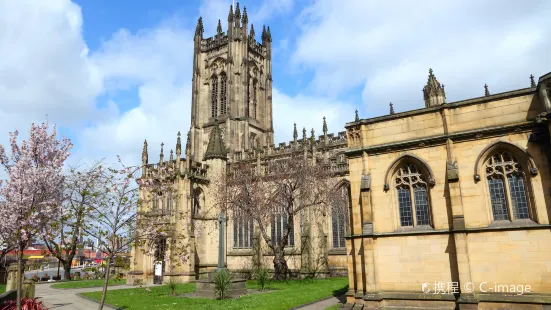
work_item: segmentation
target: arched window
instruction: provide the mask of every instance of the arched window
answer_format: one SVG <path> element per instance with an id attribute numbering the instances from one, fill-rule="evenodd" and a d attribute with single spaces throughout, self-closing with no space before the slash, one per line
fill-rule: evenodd
<path id="1" fill-rule="evenodd" d="M 257 117 L 257 81 L 255 78 L 253 82 L 252 99 L 253 97 L 252 104 L 253 102 L 252 109 L 252 116 L 255 120 Z"/>
<path id="2" fill-rule="evenodd" d="M 485 167 L 494 221 L 522 219 L 530 219 L 529 201 L 527 193 L 526 178 L 521 166 L 517 160 L 511 153 L 504 151 L 495 153 L 486 160 Z"/>
<path id="3" fill-rule="evenodd" d="M 212 113 L 212 117 L 214 117 L 218 115 L 218 79 L 216 75 L 213 75 L 211 79 L 212 79 L 212 90 L 211 95 Z"/>
<path id="4" fill-rule="evenodd" d="M 271 239 L 275 246 L 281 243 L 284 235 L 286 232 L 286 228 L 288 221 L 288 214 L 282 211 L 275 211 L 272 216 L 271 227 Z M 286 246 L 290 247 L 294 247 L 294 225 L 291 225 L 289 234 Z"/>
<path id="5" fill-rule="evenodd" d="M 345 234 L 348 229 L 348 190 L 347 186 L 341 186 L 337 191 L 335 199 L 332 205 L 332 234 L 333 248 L 345 248 Z"/>
<path id="6" fill-rule="evenodd" d="M 430 206 L 428 189 L 427 178 L 414 164 L 403 164 L 397 171 L 395 178 L 395 184 L 397 192 L 400 221 L 400 225 L 404 227 L 413 226 L 431 226 Z"/>
<path id="7" fill-rule="evenodd" d="M 193 192 L 192 207 L 192 214 L 195 215 L 199 215 L 203 204 L 204 204 L 204 196 L 202 191 L 200 188 L 196 188 Z"/>
<path id="8" fill-rule="evenodd" d="M 234 235 L 233 238 L 234 243 L 233 248 L 236 249 L 248 249 L 252 248 L 253 242 L 253 235 L 254 229 L 253 222 L 252 218 L 248 217 L 244 214 L 236 212 L 233 222 Z"/>
<path id="9" fill-rule="evenodd" d="M 227 76 L 223 71 L 220 76 L 220 103 L 220 114 L 224 116 L 227 112 Z"/>

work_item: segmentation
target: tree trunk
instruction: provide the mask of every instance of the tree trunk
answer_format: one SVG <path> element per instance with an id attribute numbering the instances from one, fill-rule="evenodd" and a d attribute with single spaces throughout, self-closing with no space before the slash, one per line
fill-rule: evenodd
<path id="1" fill-rule="evenodd" d="M 277 280 L 286 280 L 288 273 L 288 268 L 287 263 L 284 257 L 284 254 L 283 249 L 278 247 L 279 248 L 274 249 L 274 257 L 273 261 L 274 265 L 274 279 Z"/>
<path id="2" fill-rule="evenodd" d="M 108 257 L 106 270 L 105 275 L 104 283 L 103 288 L 101 301 L 99 306 L 98 310 L 102 310 L 104 305 L 107 293 L 108 284 L 110 273 L 110 266 L 112 258 L 112 257 L 111 253 Z"/>
<path id="3" fill-rule="evenodd" d="M 18 257 L 18 271 L 17 275 L 18 279 L 16 280 L 17 286 L 17 300 L 16 307 L 17 305 L 17 310 L 21 310 L 22 308 L 21 300 L 23 296 L 22 295 L 22 288 L 23 268 L 22 263 L 23 265 L 23 252 L 24 246 L 20 245 L 20 249 Z"/>
<path id="4" fill-rule="evenodd" d="M 70 275 L 72 260 L 71 261 L 67 260 L 63 265 L 64 269 L 64 279 L 66 280 L 70 280 L 71 278 L 71 273 Z"/>

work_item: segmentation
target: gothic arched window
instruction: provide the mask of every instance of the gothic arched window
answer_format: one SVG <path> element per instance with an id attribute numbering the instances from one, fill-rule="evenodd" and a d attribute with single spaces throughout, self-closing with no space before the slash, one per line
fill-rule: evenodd
<path id="1" fill-rule="evenodd" d="M 332 234 L 333 248 L 345 248 L 345 234 L 348 229 L 348 190 L 347 186 L 341 186 L 338 190 L 335 200 L 332 205 Z"/>
<path id="2" fill-rule="evenodd" d="M 276 245 L 280 244 L 286 232 L 286 227 L 288 223 L 288 218 L 287 213 L 283 212 L 276 211 L 272 216 L 271 227 L 271 239 L 275 246 Z M 288 237 L 287 244 L 286 246 L 290 247 L 294 247 L 294 220 L 291 224 L 290 231 Z"/>
<path id="3" fill-rule="evenodd" d="M 211 79 L 212 81 L 211 95 L 212 113 L 212 117 L 214 117 L 218 115 L 218 79 L 216 75 L 213 75 Z"/>
<path id="4" fill-rule="evenodd" d="M 252 218 L 246 216 L 246 215 L 236 212 L 233 222 L 233 231 L 234 229 L 233 242 L 234 240 L 233 248 L 237 249 L 241 248 L 242 249 L 252 248 L 253 242 L 253 237 L 254 229 L 253 222 Z"/>
<path id="5" fill-rule="evenodd" d="M 252 103 L 253 103 L 252 108 L 252 116 L 255 120 L 257 117 L 257 81 L 255 78 L 253 82 L 253 86 L 252 93 L 253 93 L 252 98 L 253 98 Z"/>
<path id="6" fill-rule="evenodd" d="M 227 76 L 223 71 L 220 76 L 220 103 L 220 114 L 224 116 L 227 112 Z"/>
<path id="7" fill-rule="evenodd" d="M 195 215 L 199 215 L 203 204 L 204 202 L 204 196 L 202 191 L 200 188 L 196 188 L 193 192 L 192 205 L 192 214 Z"/>
<path id="8" fill-rule="evenodd" d="M 520 165 L 515 157 L 507 151 L 496 153 L 489 157 L 485 164 L 486 174 L 488 181 L 489 190 L 493 216 L 495 221 L 503 220 L 530 219 L 529 203 L 525 175 Z"/>
<path id="9" fill-rule="evenodd" d="M 399 209 L 400 223 L 401 226 L 431 226 L 430 206 L 428 188 L 426 177 L 414 164 L 405 164 L 398 169 L 395 178 Z"/>

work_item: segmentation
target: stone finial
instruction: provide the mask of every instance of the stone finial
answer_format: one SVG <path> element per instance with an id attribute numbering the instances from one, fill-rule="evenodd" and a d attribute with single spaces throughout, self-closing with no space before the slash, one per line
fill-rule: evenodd
<path id="1" fill-rule="evenodd" d="M 230 5 L 228 16 L 228 22 L 233 22 L 233 5 Z"/>
<path id="2" fill-rule="evenodd" d="M 358 111 L 356 108 L 355 113 L 355 122 L 358 122 L 360 120 L 359 117 Z"/>
<path id="3" fill-rule="evenodd" d="M 390 101 L 389 107 L 390 105 L 390 115 L 391 115 L 395 114 L 394 107 L 393 109 L 393 105 Z"/>
<path id="4" fill-rule="evenodd" d="M 272 40 L 270 29 L 269 25 L 267 28 L 267 38 L 270 43 Z"/>
<path id="5" fill-rule="evenodd" d="M 297 141 L 298 137 L 297 129 L 296 124 L 297 123 L 294 123 L 293 136 L 295 142 Z"/>
<path id="6" fill-rule="evenodd" d="M 202 19 L 202 17 L 199 17 L 196 28 L 195 33 L 196 36 L 200 36 L 202 39 L 202 37 L 204 30 Z"/>
<path id="7" fill-rule="evenodd" d="M 531 84 L 531 88 L 536 88 L 537 86 L 534 79 L 534 77 L 531 73 L 530 78 Z"/>
<path id="8" fill-rule="evenodd" d="M 443 85 L 439 83 L 434 74 L 432 69 L 430 67 L 429 71 L 429 75 L 427 83 L 423 89 L 424 99 L 426 107 L 436 106 L 445 103 L 446 96 Z"/>
<path id="9" fill-rule="evenodd" d="M 227 160 L 227 151 L 224 145 L 224 143 L 220 133 L 220 129 L 217 123 L 213 128 L 210 134 L 209 140 L 206 151 L 204 156 L 204 160 L 213 159 L 222 159 Z"/>
<path id="10" fill-rule="evenodd" d="M 177 134 L 176 152 L 176 156 L 179 158 L 180 158 L 181 152 L 181 134 L 179 130 Z"/>
<path id="11" fill-rule="evenodd" d="M 143 165 L 147 165 L 148 163 L 148 147 L 147 140 L 144 140 L 144 142 L 142 154 L 142 163 Z"/>
<path id="12" fill-rule="evenodd" d="M 488 85 L 486 83 L 484 86 L 485 92 L 485 96 L 490 96 L 490 93 L 488 89 Z"/>
<path id="13" fill-rule="evenodd" d="M 251 24 L 251 26 L 249 34 L 249 41 L 254 42 L 255 39 L 255 35 L 254 24 Z"/>
<path id="14" fill-rule="evenodd" d="M 219 18 L 217 28 L 217 34 L 221 34 L 222 32 L 222 28 L 221 21 Z"/>
<path id="15" fill-rule="evenodd" d="M 313 128 L 312 127 L 311 132 L 310 141 L 313 146 L 315 143 L 315 132 Z"/>
<path id="16" fill-rule="evenodd" d="M 171 148 L 170 153 L 169 161 L 172 162 L 174 159 L 173 155 L 173 151 Z"/>
<path id="17" fill-rule="evenodd" d="M 161 143 L 160 159 L 159 164 L 162 164 L 163 162 L 164 155 L 163 153 L 163 149 L 164 143 Z"/>
<path id="18" fill-rule="evenodd" d="M 237 2 L 236 5 L 234 16 L 236 24 L 238 24 L 239 23 L 241 18 L 241 14 L 239 6 L 239 2 Z"/>
<path id="19" fill-rule="evenodd" d="M 303 127 L 303 134 L 302 139 L 303 137 L 303 143 L 306 143 L 307 138 L 306 131 L 305 127 Z"/>
<path id="20" fill-rule="evenodd" d="M 328 131 L 326 120 L 326 118 L 324 115 L 323 120 L 323 131 L 324 135 L 326 135 Z"/>
<path id="21" fill-rule="evenodd" d="M 247 24 L 248 22 L 248 18 L 246 8 L 245 6 L 243 10 L 243 15 L 241 21 L 243 25 Z"/>
<path id="22" fill-rule="evenodd" d="M 266 27 L 267 26 L 263 25 L 262 36 L 261 35 L 262 41 L 263 46 L 264 44 L 264 43 L 268 41 Z"/>
<path id="23" fill-rule="evenodd" d="M 187 153 L 187 152 L 191 150 L 191 131 L 188 131 L 187 135 L 186 148 L 186 155 Z"/>

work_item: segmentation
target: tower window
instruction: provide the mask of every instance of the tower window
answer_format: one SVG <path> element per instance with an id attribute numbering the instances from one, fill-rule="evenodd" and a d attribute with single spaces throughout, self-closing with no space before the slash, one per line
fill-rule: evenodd
<path id="1" fill-rule="evenodd" d="M 212 117 L 214 117 L 218 115 L 218 79 L 216 75 L 215 74 L 212 78 L 212 91 L 211 95 L 212 113 Z"/>
<path id="2" fill-rule="evenodd" d="M 220 114 L 224 116 L 227 112 L 227 75 L 223 72 L 220 77 L 221 82 L 220 89 L 221 87 L 220 97 L 221 95 L 220 102 L 221 100 L 220 107 Z"/>
<path id="3" fill-rule="evenodd" d="M 252 115 L 252 116 L 255 120 L 257 117 L 257 81 L 256 78 L 253 82 L 253 91 L 252 89 L 253 95 L 253 103 L 252 110 L 253 108 Z"/>

